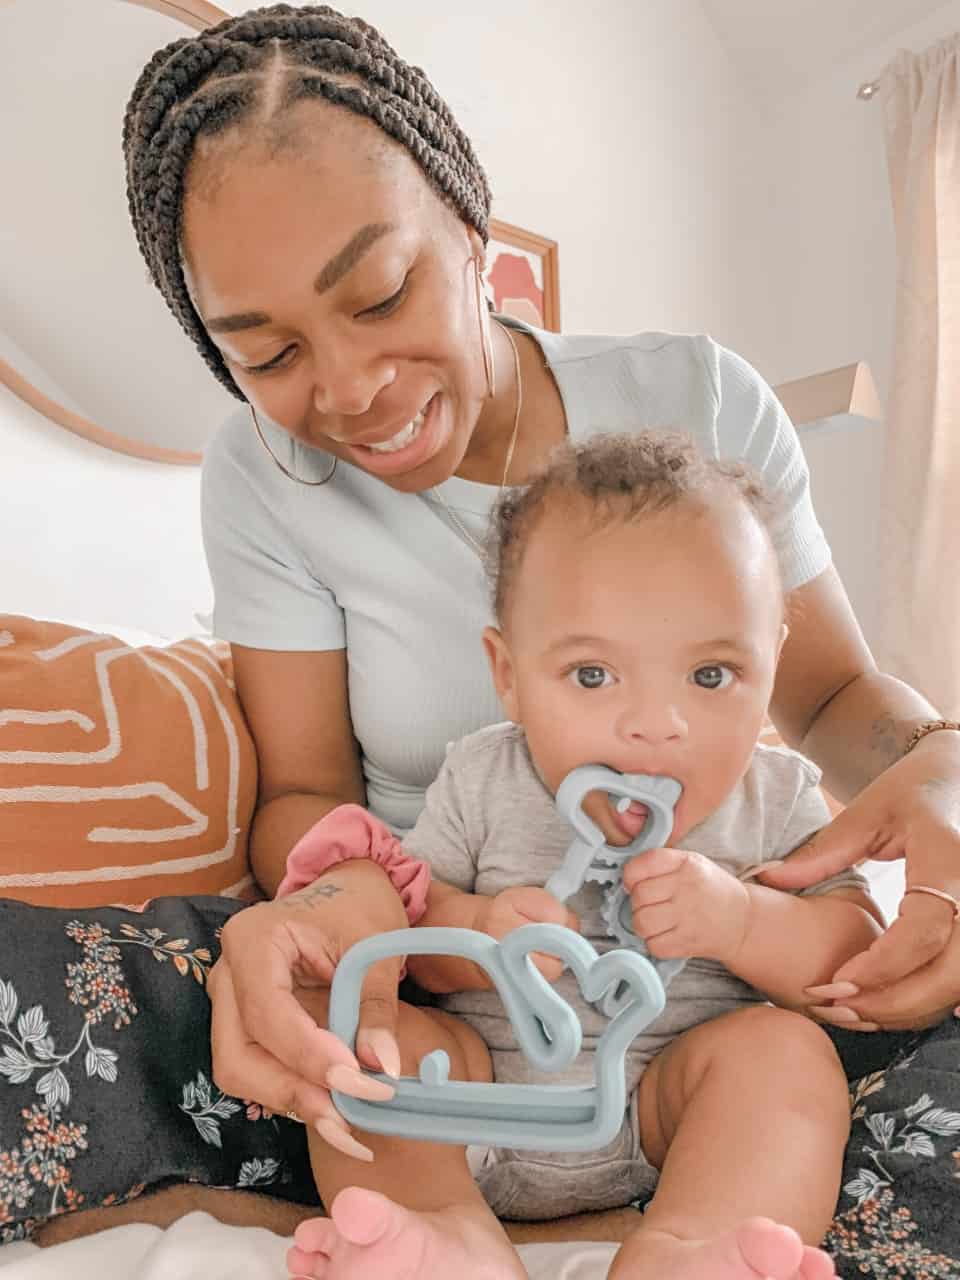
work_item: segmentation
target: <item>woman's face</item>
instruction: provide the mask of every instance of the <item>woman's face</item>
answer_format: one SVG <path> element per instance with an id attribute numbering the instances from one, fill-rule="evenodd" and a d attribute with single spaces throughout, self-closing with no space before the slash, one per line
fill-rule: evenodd
<path id="1" fill-rule="evenodd" d="M 183 226 L 183 253 L 195 305 L 239 388 L 257 409 L 299 440 L 339 456 L 401 491 L 420 491 L 449 477 L 463 460 L 488 391 L 477 299 L 474 257 L 483 251 L 480 239 L 435 194 L 412 159 L 368 122 L 321 103 L 299 106 L 298 143 L 272 155 L 261 145 L 218 141 L 194 158 L 188 174 Z"/>

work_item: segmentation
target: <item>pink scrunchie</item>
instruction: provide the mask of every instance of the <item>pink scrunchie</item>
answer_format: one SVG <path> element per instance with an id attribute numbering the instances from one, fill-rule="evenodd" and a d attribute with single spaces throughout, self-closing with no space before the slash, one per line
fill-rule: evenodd
<path id="1" fill-rule="evenodd" d="M 430 877 L 429 864 L 404 854 L 400 841 L 386 826 L 358 804 L 346 804 L 333 809 L 305 833 L 288 855 L 286 873 L 277 890 L 276 898 L 283 897 L 309 885 L 333 865 L 349 860 L 368 859 L 383 867 L 402 900 L 410 926 L 415 926 L 425 913 Z"/>

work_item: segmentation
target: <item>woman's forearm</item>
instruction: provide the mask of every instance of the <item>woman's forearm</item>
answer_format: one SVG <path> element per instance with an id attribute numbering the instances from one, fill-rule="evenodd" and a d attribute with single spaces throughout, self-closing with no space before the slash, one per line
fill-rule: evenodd
<path id="1" fill-rule="evenodd" d="M 895 677 L 876 671 L 866 671 L 848 683 L 819 710 L 798 748 L 822 769 L 827 790 L 845 804 L 901 757 L 915 726 L 940 715 L 922 695 Z M 960 750 L 960 733 L 949 734 Z M 920 750 L 929 739 L 924 739 L 915 750 Z M 949 735 L 929 735 L 942 740 Z"/>
<path id="2" fill-rule="evenodd" d="M 249 856 L 253 873 L 260 887 L 267 896 L 273 897 L 285 874 L 288 854 L 305 832 L 334 808 L 349 802 L 347 797 L 292 792 L 275 797 L 259 808 L 255 815 L 251 830 Z"/>

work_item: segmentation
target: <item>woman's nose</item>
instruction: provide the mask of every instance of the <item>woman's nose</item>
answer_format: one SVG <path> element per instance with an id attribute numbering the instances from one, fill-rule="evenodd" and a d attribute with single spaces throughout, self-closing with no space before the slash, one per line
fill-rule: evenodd
<path id="1" fill-rule="evenodd" d="M 359 416 L 368 412 L 379 394 L 393 383 L 396 377 L 396 367 L 392 362 L 381 360 L 364 363 L 344 358 L 335 363 L 328 359 L 317 363 L 313 397 L 317 412 L 326 416 Z"/>

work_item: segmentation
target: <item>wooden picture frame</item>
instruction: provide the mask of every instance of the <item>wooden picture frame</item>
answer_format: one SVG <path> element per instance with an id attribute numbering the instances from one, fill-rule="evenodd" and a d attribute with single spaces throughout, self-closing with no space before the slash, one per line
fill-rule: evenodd
<path id="1" fill-rule="evenodd" d="M 483 276 L 488 295 L 497 311 L 547 330 L 560 331 L 560 315 L 558 259 L 558 242 L 500 220 L 490 219 L 486 266 Z"/>

